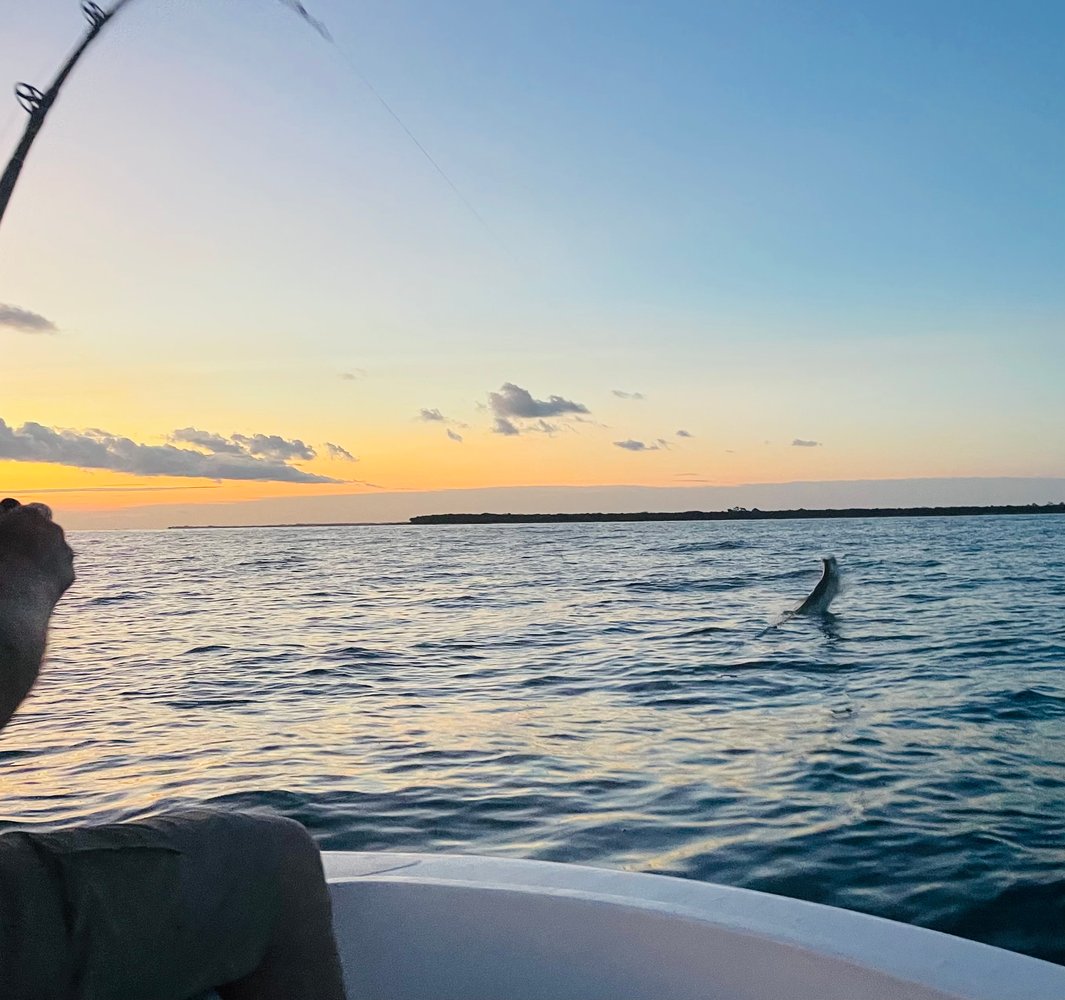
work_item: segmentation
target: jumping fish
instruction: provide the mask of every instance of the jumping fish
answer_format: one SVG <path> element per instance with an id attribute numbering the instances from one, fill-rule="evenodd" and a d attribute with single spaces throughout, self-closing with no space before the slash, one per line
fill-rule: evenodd
<path id="1" fill-rule="evenodd" d="M 822 557 L 822 577 L 810 595 L 796 608 L 758 633 L 758 638 L 799 615 L 827 615 L 828 607 L 840 590 L 840 573 L 835 556 Z"/>
<path id="2" fill-rule="evenodd" d="M 838 593 L 840 576 L 837 561 L 834 556 L 827 556 L 822 558 L 823 570 L 821 579 L 807 599 L 791 614 L 822 614 L 826 612 L 831 602 Z"/>

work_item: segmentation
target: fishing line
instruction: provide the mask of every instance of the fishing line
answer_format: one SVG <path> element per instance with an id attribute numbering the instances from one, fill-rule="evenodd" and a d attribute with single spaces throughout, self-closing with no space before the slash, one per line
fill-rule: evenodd
<path id="1" fill-rule="evenodd" d="M 330 45 L 350 72 L 355 75 L 402 130 L 473 217 L 481 226 L 493 241 L 509 254 L 509 250 L 480 213 L 425 146 L 417 137 L 382 94 L 362 71 L 351 55 L 341 47 L 324 23 L 314 18 L 298 0 L 278 0 L 296 13 Z"/>
<path id="2" fill-rule="evenodd" d="M 385 110 L 400 127 L 415 146 L 450 188 L 454 194 L 492 239 L 496 243 L 505 248 L 503 243 L 481 214 L 462 192 L 443 168 L 420 141 L 369 79 L 362 72 L 349 54 L 343 51 L 336 42 L 332 41 L 333 46 L 342 60 L 367 88 Z"/>
<path id="3" fill-rule="evenodd" d="M 102 29 L 133 0 L 115 0 L 107 11 L 93 0 L 81 0 L 81 10 L 92 27 L 65 64 L 47 92 L 32 91 L 32 100 L 28 102 L 20 98 L 26 111 L 30 113 L 30 122 L 0 184 L 0 220 L 4 214 L 27 154 L 66 78 Z M 361 70 L 350 55 L 341 48 L 323 22 L 312 16 L 300 0 L 278 0 L 308 24 L 338 55 L 403 131 L 467 210 L 496 244 L 511 256 L 509 251 L 481 214 L 381 93 Z M 10 125 L 10 119 L 4 129 L 5 134 Z"/>

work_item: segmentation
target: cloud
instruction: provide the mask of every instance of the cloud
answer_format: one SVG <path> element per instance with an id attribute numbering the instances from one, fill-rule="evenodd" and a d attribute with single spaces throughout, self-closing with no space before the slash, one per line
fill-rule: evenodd
<path id="1" fill-rule="evenodd" d="M 612 443 L 617 447 L 634 452 L 642 452 L 660 450 L 664 443 L 660 440 L 655 443 L 649 444 L 638 440 L 629 439 L 622 441 L 616 441 Z"/>
<path id="2" fill-rule="evenodd" d="M 257 435 L 251 438 L 232 437 L 230 443 L 250 442 L 243 453 L 195 450 L 171 445 L 146 445 L 97 429 L 81 431 L 59 430 L 29 422 L 16 429 L 0 419 L 0 459 L 55 464 L 87 469 L 103 469 L 145 476 L 168 476 L 217 480 L 264 481 L 303 483 L 338 483 L 342 481 L 305 472 L 278 458 L 277 452 L 286 450 L 291 454 L 313 452 L 300 442 L 288 442 L 273 436 Z M 271 447 L 257 455 L 249 450 L 251 444 L 258 445 L 268 441 Z M 187 429 L 209 441 L 224 440 L 217 435 Z M 286 447 L 277 449 L 273 444 L 276 440 Z"/>
<path id="3" fill-rule="evenodd" d="M 556 424 L 552 424 L 540 418 L 535 424 L 527 427 L 527 430 L 546 434 L 552 436 L 559 431 L 560 427 Z"/>
<path id="4" fill-rule="evenodd" d="M 560 416 L 568 414 L 589 414 L 588 408 L 582 404 L 554 395 L 545 400 L 538 400 L 532 397 L 529 391 L 512 383 L 505 383 L 498 392 L 489 393 L 489 405 L 496 418 L 511 419 L 531 419 Z"/>
<path id="5" fill-rule="evenodd" d="M 629 400 L 644 400 L 645 398 L 644 394 L 640 392 L 631 392 L 615 389 L 611 391 L 613 395 L 619 398 Z"/>
<path id="6" fill-rule="evenodd" d="M 279 436 L 258 434 L 251 437 L 237 434 L 229 438 L 216 433 L 190 427 L 174 431 L 168 438 L 172 442 L 191 445 L 214 454 L 225 455 L 241 455 L 286 462 L 294 460 L 311 460 L 318 456 L 314 448 L 297 439 L 290 441 Z M 338 445 L 327 443 L 326 448 L 331 458 L 358 461 L 347 450 Z M 93 433 L 106 436 L 106 432 L 94 431 Z"/>
<path id="7" fill-rule="evenodd" d="M 521 433 L 519 429 L 509 420 L 503 417 L 497 417 L 494 423 L 493 432 L 499 434 L 506 436 L 515 436 Z"/>
<path id="8" fill-rule="evenodd" d="M 294 460 L 313 460 L 316 456 L 315 450 L 298 439 L 288 440 L 276 435 L 257 434 L 251 437 L 234 434 L 232 440 L 243 446 L 246 452 L 254 457 L 286 462 Z"/>
<path id="9" fill-rule="evenodd" d="M 454 431 L 449 428 L 446 432 L 448 438 L 454 442 L 463 443 L 463 436 Z"/>
<path id="10" fill-rule="evenodd" d="M 452 418 L 445 415 L 437 408 L 421 408 L 418 415 L 415 419 L 428 423 L 437 424 L 442 424 L 447 427 L 464 429 L 468 427 L 466 423 Z"/>
<path id="11" fill-rule="evenodd" d="M 5 327 L 21 332 L 33 334 L 53 334 L 58 332 L 58 328 L 54 323 L 43 316 L 15 306 L 0 304 L 0 327 Z"/>
<path id="12" fill-rule="evenodd" d="M 692 438 L 693 436 L 691 433 L 683 429 L 681 429 L 676 432 L 676 436 L 682 438 Z"/>
<path id="13" fill-rule="evenodd" d="M 43 489 L 34 487 L 24 489 L 16 488 L 5 491 L 14 494 L 34 494 L 107 493 L 169 492 L 184 492 L 192 490 L 212 490 L 222 488 L 218 482 L 213 484 L 153 487 L 137 486 L 97 486 Z"/>
<path id="14" fill-rule="evenodd" d="M 342 446 L 330 442 L 326 442 L 325 446 L 328 454 L 333 459 L 356 462 L 359 460 Z"/>
<path id="15" fill-rule="evenodd" d="M 820 442 L 812 440 L 806 440 L 797 438 L 792 441 L 792 446 L 797 447 L 811 448 L 812 447 L 818 447 L 822 446 Z"/>
<path id="16" fill-rule="evenodd" d="M 341 380 L 352 381 L 356 381 L 366 376 L 366 370 L 359 368 L 357 368 L 350 371 L 341 373 L 339 377 Z"/>
<path id="17" fill-rule="evenodd" d="M 246 454 L 245 449 L 239 444 L 214 433 L 191 428 L 175 430 L 170 436 L 170 440 L 177 443 L 191 444 L 215 454 Z"/>

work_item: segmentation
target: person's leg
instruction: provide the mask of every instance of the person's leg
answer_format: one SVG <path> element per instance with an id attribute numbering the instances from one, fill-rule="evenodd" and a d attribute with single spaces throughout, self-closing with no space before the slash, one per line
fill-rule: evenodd
<path id="1" fill-rule="evenodd" d="M 0 833 L 0 996 L 6 1000 L 69 1000 L 72 986 L 72 973 L 67 946 L 67 932 L 62 884 L 46 858 L 41 857 L 31 842 L 21 832 Z"/>
<path id="2" fill-rule="evenodd" d="M 279 821 L 269 831 L 277 861 L 277 875 L 280 885 L 280 912 L 273 935 L 259 966 L 246 977 L 217 988 L 223 1000 L 345 1000 L 341 969 L 333 934 L 331 904 L 318 849 L 304 828 L 295 822 Z"/>
<path id="3" fill-rule="evenodd" d="M 295 822 L 277 816 L 200 809 L 160 815 L 141 822 L 26 835 L 60 880 L 76 995 L 102 1000 L 187 1000 L 214 987 L 227 1000 L 344 1000 L 342 977 L 332 933 L 330 902 L 317 849 L 307 832 Z"/>

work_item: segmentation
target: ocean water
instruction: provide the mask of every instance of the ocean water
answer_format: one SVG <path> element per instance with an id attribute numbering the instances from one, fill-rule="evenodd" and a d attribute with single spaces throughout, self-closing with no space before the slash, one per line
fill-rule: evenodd
<path id="1" fill-rule="evenodd" d="M 80 578 L 56 614 L 47 669 L 32 697 L 0 739 L 0 827 L 117 819 L 188 801 L 273 807 L 306 823 L 324 848 L 472 852 L 588 863 L 745 886 L 883 915 L 1065 963 L 1065 518 L 1045 517 L 531 526 L 359 527 L 73 534 Z M 827 618 L 795 619 L 763 631 L 813 589 L 824 553 L 839 557 L 846 585 Z"/>

